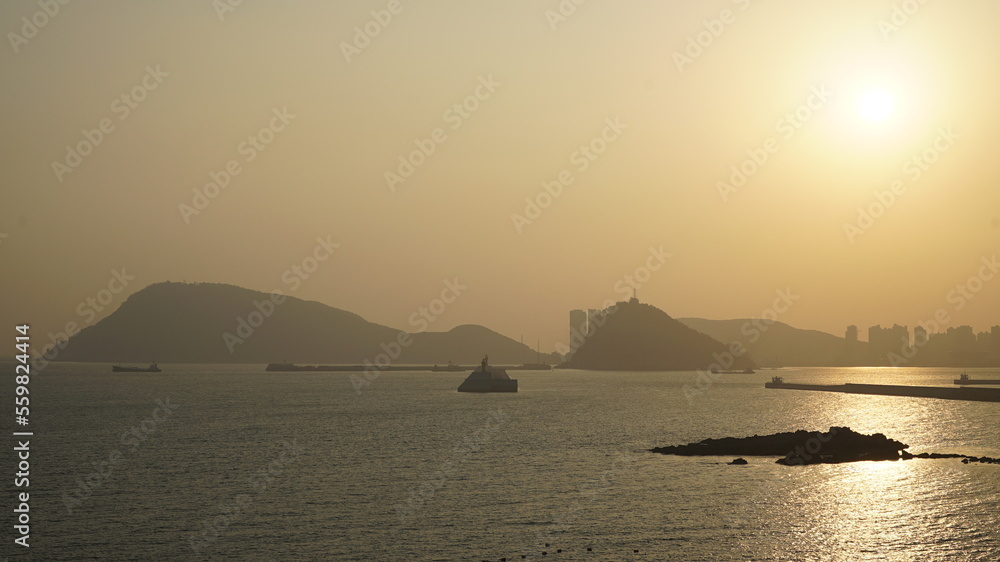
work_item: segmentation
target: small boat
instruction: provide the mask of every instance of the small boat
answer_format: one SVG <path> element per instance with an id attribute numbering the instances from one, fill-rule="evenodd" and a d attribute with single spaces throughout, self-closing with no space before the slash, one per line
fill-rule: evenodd
<path id="1" fill-rule="evenodd" d="M 306 371 L 312 371 L 321 370 L 316 366 L 301 366 L 286 362 L 282 362 L 280 363 L 269 363 L 265 370 L 269 372 L 283 372 Z"/>
<path id="2" fill-rule="evenodd" d="M 953 381 L 954 384 L 959 385 L 1000 385 L 1000 379 L 971 379 L 968 375 L 963 373 L 960 378 Z"/>
<path id="3" fill-rule="evenodd" d="M 118 372 L 137 373 L 141 372 L 156 373 L 162 372 L 156 363 L 153 363 L 146 367 L 125 366 L 117 365 L 112 365 L 112 372 Z"/>
<path id="4" fill-rule="evenodd" d="M 518 367 L 514 368 L 514 370 L 552 370 L 552 365 L 545 363 L 525 363 Z"/>
<path id="5" fill-rule="evenodd" d="M 433 372 L 455 372 L 464 371 L 465 368 L 450 361 L 449 360 L 447 366 L 440 366 L 436 364 L 432 366 L 430 370 Z"/>

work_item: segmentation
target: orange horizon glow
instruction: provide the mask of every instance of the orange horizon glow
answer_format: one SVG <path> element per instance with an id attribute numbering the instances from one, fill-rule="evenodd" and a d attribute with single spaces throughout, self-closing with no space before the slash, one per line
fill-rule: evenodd
<path id="1" fill-rule="evenodd" d="M 469 288 L 427 325 L 432 332 L 474 323 L 551 350 L 567 339 L 567 313 L 632 295 L 676 317 L 755 318 L 770 307 L 776 291 L 789 289 L 801 297 L 778 321 L 842 336 L 847 325 L 916 325 L 946 311 L 946 328 L 967 324 L 982 332 L 1000 323 L 1000 276 L 988 267 L 1000 246 L 1000 193 L 995 158 L 1000 52 L 992 25 L 1000 16 L 995 2 L 927 3 L 904 21 L 893 19 L 893 3 L 853 1 L 821 6 L 791 2 L 586 3 L 563 15 L 558 6 L 518 0 L 489 6 L 461 3 L 249 4 L 219 13 L 211 5 L 67 5 L 29 38 L 5 46 L 3 192 L 0 219 L 0 287 L 6 313 L 43 333 L 103 319 L 135 291 L 160 281 L 220 282 L 322 302 L 392 327 L 414 329 L 409 319 L 455 279 Z M 0 6 L 7 31 L 19 35 L 38 7 L 31 3 Z M 285 274 L 312 257 L 320 238 L 338 244 L 307 276 Z M 122 269 L 135 278 L 103 303 L 99 297 Z M 655 251 L 671 257 L 650 263 Z"/>

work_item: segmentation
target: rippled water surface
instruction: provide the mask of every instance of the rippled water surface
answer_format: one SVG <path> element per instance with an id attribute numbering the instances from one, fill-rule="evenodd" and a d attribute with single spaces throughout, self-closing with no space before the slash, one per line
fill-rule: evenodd
<path id="1" fill-rule="evenodd" d="M 776 373 L 791 381 L 951 385 L 954 369 L 795 369 L 726 376 L 689 401 L 683 387 L 696 383 L 695 373 L 518 372 L 519 394 L 472 395 L 456 393 L 464 373 L 385 373 L 357 394 L 347 373 L 266 374 L 261 366 L 166 365 L 164 374 L 111 374 L 107 365 L 55 364 L 32 380 L 31 557 L 40 560 L 124 559 L 507 560 L 521 559 L 574 560 L 832 560 L 1000 560 L 1000 465 L 963 464 L 955 459 L 783 467 L 770 458 L 750 458 L 749 467 L 727 466 L 728 458 L 685 458 L 650 454 L 645 449 L 707 438 L 846 426 L 865 433 L 880 432 L 909 444 L 911 452 L 952 452 L 1000 457 L 1000 404 L 763 389 L 763 383 Z M 996 371 L 968 371 L 974 376 L 998 378 Z M 22 555 L 7 539 L 4 553 Z"/>

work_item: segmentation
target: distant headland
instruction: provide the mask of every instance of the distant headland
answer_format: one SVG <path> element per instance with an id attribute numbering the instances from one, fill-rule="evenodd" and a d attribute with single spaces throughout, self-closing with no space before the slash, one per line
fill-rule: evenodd
<path id="1" fill-rule="evenodd" d="M 706 369 L 715 363 L 723 369 L 748 369 L 756 366 L 743 346 L 728 346 L 707 335 L 694 330 L 654 306 L 642 303 L 634 298 L 598 313 L 600 327 L 593 329 L 563 366 L 569 368 L 596 370 L 639 371 L 684 371 Z"/>
<path id="2" fill-rule="evenodd" d="M 949 341 L 970 341 L 966 329 L 928 337 L 926 348 L 915 344 L 895 355 L 885 348 L 904 329 L 869 330 L 876 343 L 857 341 L 853 328 L 844 338 L 813 330 L 804 330 L 767 319 L 710 320 L 695 318 L 675 319 L 660 309 L 632 298 L 601 310 L 571 311 L 570 346 L 559 353 L 539 354 L 524 344 L 479 325 L 462 325 L 445 332 L 407 332 L 367 321 L 359 315 L 316 302 L 223 284 L 160 282 L 130 295 L 115 312 L 57 344 L 58 351 L 45 359 L 63 361 L 162 363 L 270 363 L 286 361 L 304 364 L 362 365 L 377 358 L 396 364 L 474 364 L 487 352 L 501 365 L 540 363 L 580 369 L 631 371 L 705 370 L 716 365 L 720 371 L 789 366 L 877 366 L 891 364 L 902 356 L 904 366 L 1000 366 L 1000 327 L 978 336 L 982 346 L 996 346 L 997 352 L 945 353 Z M 584 333 L 577 328 L 582 314 Z"/>
<path id="3" fill-rule="evenodd" d="M 58 355 L 58 361 L 165 363 L 272 363 L 284 361 L 307 364 L 354 365 L 386 361 L 401 365 L 463 364 L 476 365 L 487 351 L 498 364 L 520 365 L 539 361 L 539 353 L 524 344 L 478 325 L 463 325 L 446 332 L 424 332 L 410 333 L 367 321 L 359 315 L 322 304 L 289 296 L 260 292 L 225 284 L 164 282 L 151 285 L 130 296 L 115 312 L 70 338 Z M 542 354 L 541 360 L 556 363 L 559 357 Z"/>

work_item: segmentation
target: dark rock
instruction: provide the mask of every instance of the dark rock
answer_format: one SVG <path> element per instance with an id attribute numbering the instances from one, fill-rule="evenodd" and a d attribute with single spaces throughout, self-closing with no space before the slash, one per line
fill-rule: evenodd
<path id="1" fill-rule="evenodd" d="M 927 452 L 914 455 L 912 455 L 913 458 L 930 459 L 960 459 L 963 464 L 977 463 L 1000 464 L 1000 459 L 997 459 L 989 457 L 979 457 L 961 454 L 951 453 L 946 454 L 942 453 L 925 453 Z"/>
<path id="2" fill-rule="evenodd" d="M 768 435 L 739 438 L 730 437 L 718 439 L 709 439 L 685 445 L 654 448 L 651 452 L 687 456 L 727 456 L 731 455 L 754 456 L 781 456 L 777 463 L 789 465 L 849 462 L 865 460 L 897 460 L 901 458 L 900 452 L 909 446 L 879 433 L 868 435 L 860 434 L 846 427 L 832 427 L 826 432 L 810 432 L 803 430 Z"/>
<path id="3" fill-rule="evenodd" d="M 915 456 L 916 458 L 929 459 L 936 459 L 959 458 L 967 458 L 967 455 L 955 454 L 929 453 L 921 453 Z"/>
<path id="4" fill-rule="evenodd" d="M 749 463 L 743 458 L 737 458 L 731 462 L 727 464 L 731 465 L 746 465 Z"/>

